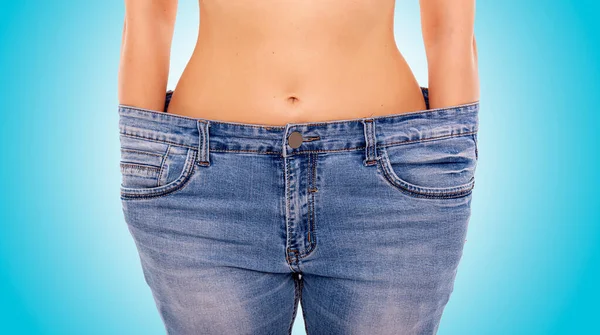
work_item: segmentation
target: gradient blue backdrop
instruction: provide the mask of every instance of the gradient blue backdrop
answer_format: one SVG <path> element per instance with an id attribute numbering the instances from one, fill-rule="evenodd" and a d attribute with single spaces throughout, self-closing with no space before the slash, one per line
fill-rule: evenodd
<path id="1" fill-rule="evenodd" d="M 476 23 L 481 83 L 481 101 L 477 182 L 473 198 L 473 213 L 463 257 L 452 296 L 443 316 L 439 334 L 600 334 L 598 322 L 600 241 L 599 156 L 599 40 L 598 6 L 596 1 L 506 1 L 478 1 Z M 143 278 L 135 246 L 123 220 L 119 194 L 120 183 L 117 102 L 117 77 L 124 9 L 123 0 L 85 1 L 0 1 L 2 115 L 0 134 L 2 148 L 0 232 L 0 334 L 164 334 L 163 326 Z M 426 61 L 419 25 L 418 1 L 399 1 L 397 5 L 396 40 L 422 85 L 427 85 Z M 197 31 L 198 10 L 196 1 L 180 1 L 169 87 L 173 89 L 193 49 Z M 300 311 L 294 329 L 296 334 L 304 334 Z"/>

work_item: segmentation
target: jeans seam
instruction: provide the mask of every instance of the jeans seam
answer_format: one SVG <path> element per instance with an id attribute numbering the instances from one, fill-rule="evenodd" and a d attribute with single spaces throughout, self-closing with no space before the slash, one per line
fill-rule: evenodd
<path id="1" fill-rule="evenodd" d="M 296 278 L 295 279 L 293 274 L 292 276 L 294 281 L 295 292 L 294 301 L 293 313 L 288 329 L 288 334 L 292 334 L 293 323 L 294 323 L 296 317 L 298 305 L 298 302 L 301 295 L 301 280 Z"/>
<path id="2" fill-rule="evenodd" d="M 294 250 L 290 248 L 291 237 L 290 218 L 291 215 L 287 214 L 290 208 L 290 203 L 289 198 L 291 194 L 290 191 L 290 180 L 291 176 L 290 167 L 290 159 L 284 157 L 284 167 L 285 189 L 285 212 L 286 234 L 286 251 L 285 249 L 286 257 L 286 261 L 293 273 L 297 272 L 294 269 L 292 263 L 295 261 L 290 258 L 289 253 Z M 297 255 L 297 251 L 293 251 L 296 253 L 296 257 Z M 297 257 L 294 259 L 297 260 Z"/>
<path id="3" fill-rule="evenodd" d="M 302 308 L 302 316 L 303 318 L 305 331 L 307 335 L 309 334 L 308 329 L 308 323 L 307 321 L 306 312 L 304 308 Z M 303 307 L 304 306 L 303 297 L 302 293 L 304 284 L 304 278 L 302 278 L 302 279 L 300 282 L 300 303 Z"/>
<path id="4" fill-rule="evenodd" d="M 475 147 L 475 155 L 477 161 L 478 159 L 478 150 L 477 135 L 478 134 L 474 133 L 472 135 L 474 141 Z"/>
<path id="5" fill-rule="evenodd" d="M 475 130 L 448 135 L 438 136 L 415 140 L 410 140 L 386 143 L 377 146 L 378 148 L 385 147 L 423 142 L 441 139 L 445 139 L 455 137 L 476 134 L 478 129 Z M 303 150 L 290 153 L 290 156 L 297 154 L 325 153 L 345 152 L 359 150 L 364 150 L 367 146 L 361 146 L 359 147 L 325 150 Z M 122 132 L 121 135 L 128 137 L 147 140 L 155 142 L 164 143 L 187 148 L 197 150 L 197 147 L 179 143 L 163 140 L 158 140 L 153 138 Z M 211 147 L 210 152 L 232 153 L 239 152 L 248 153 L 281 155 L 282 151 L 269 151 L 261 152 L 257 150 L 212 149 Z"/>
<path id="6" fill-rule="evenodd" d="M 308 209 L 309 229 L 308 234 L 310 238 L 309 248 L 302 251 L 299 255 L 299 257 L 303 258 L 309 255 L 315 248 L 317 242 L 316 237 L 315 202 L 315 198 L 316 186 L 315 188 L 316 180 L 316 176 L 317 154 L 312 154 L 308 156 L 309 165 L 309 169 L 307 169 L 308 189 L 309 194 Z"/>

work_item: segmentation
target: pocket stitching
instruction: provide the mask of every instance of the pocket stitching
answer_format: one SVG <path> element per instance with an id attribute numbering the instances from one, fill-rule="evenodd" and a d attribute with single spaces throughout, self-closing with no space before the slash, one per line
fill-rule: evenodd
<path id="1" fill-rule="evenodd" d="M 129 188 L 121 186 L 121 200 L 145 199 L 161 197 L 170 194 L 183 188 L 191 178 L 196 168 L 196 158 L 197 154 L 196 150 L 190 149 L 188 152 L 182 173 L 173 181 L 167 184 L 158 187 L 138 189 L 139 188 Z"/>
<path id="2" fill-rule="evenodd" d="M 160 167 L 160 171 L 157 180 L 157 187 L 161 186 L 163 176 L 165 173 L 165 163 L 169 157 L 172 145 L 168 145 L 166 152 L 163 157 L 161 163 Z M 167 178 L 167 176 L 164 177 Z"/>
<path id="3" fill-rule="evenodd" d="M 151 171 L 155 173 L 159 173 L 161 171 L 158 167 L 150 165 L 146 165 L 138 163 L 133 163 L 125 161 L 120 162 L 121 172 L 125 174 L 126 173 L 122 170 L 127 168 L 134 169 L 142 170 Z"/>
<path id="4" fill-rule="evenodd" d="M 159 154 L 154 152 L 140 150 L 127 148 L 122 148 L 120 149 L 122 153 L 125 152 L 133 153 L 138 154 L 153 156 L 162 158 L 163 154 Z"/>
<path id="5" fill-rule="evenodd" d="M 457 198 L 469 195 L 474 187 L 475 180 L 474 176 L 467 183 L 457 186 L 445 188 L 438 188 L 417 186 L 406 181 L 399 177 L 393 170 L 390 165 L 389 157 L 386 150 L 384 149 L 377 159 L 378 165 L 386 180 L 393 186 L 407 194 L 414 197 L 420 197 L 436 199 Z"/>

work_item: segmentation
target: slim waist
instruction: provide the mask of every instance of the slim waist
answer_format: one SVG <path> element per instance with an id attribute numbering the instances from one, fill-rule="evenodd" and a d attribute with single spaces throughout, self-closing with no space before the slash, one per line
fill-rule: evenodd
<path id="1" fill-rule="evenodd" d="M 387 146 L 477 133 L 479 102 L 434 109 L 397 114 L 320 122 L 292 123 L 280 126 L 218 121 L 210 119 L 194 118 L 168 113 L 168 106 L 173 91 L 169 90 L 166 94 L 165 108 L 163 112 L 144 109 L 120 104 L 118 108 L 119 116 L 119 130 L 122 135 L 142 138 L 182 146 L 197 148 L 204 146 L 209 150 L 215 152 L 246 152 L 287 156 L 309 152 L 329 152 L 355 150 L 364 150 L 368 142 L 373 143 L 376 147 Z M 429 106 L 428 89 L 422 86 L 423 95 L 427 106 Z"/>

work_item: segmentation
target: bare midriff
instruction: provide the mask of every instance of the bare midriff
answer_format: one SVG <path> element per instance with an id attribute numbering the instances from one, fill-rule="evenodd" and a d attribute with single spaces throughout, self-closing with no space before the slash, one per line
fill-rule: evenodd
<path id="1" fill-rule="evenodd" d="M 169 113 L 214 120 L 267 125 L 284 125 L 288 123 L 314 122 L 368 117 L 422 110 L 426 108 L 420 86 L 396 44 L 393 27 L 395 0 L 367 1 L 233 1 L 201 0 L 199 34 L 193 54 L 176 86 L 168 109 Z"/>

